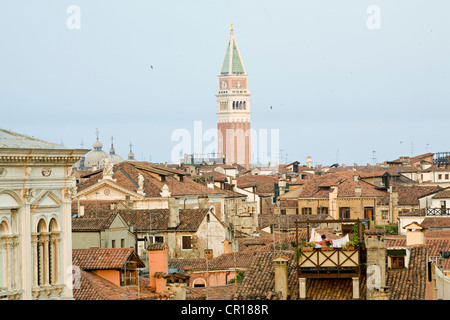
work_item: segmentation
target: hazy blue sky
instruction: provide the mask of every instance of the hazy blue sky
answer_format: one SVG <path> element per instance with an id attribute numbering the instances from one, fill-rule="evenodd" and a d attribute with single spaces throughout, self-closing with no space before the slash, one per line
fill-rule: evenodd
<path id="1" fill-rule="evenodd" d="M 170 161 L 170 154 L 176 143 L 171 141 L 171 132 L 181 128 L 193 131 L 194 121 L 202 121 L 204 130 L 216 127 L 216 94 L 219 73 L 232 22 L 248 76 L 252 110 L 252 127 L 258 129 L 279 129 L 282 160 L 305 162 L 305 156 L 311 156 L 314 164 L 353 163 L 371 163 L 374 150 L 378 162 L 395 159 L 399 156 L 432 152 L 449 151 L 450 89 L 450 4 L 449 0 L 405 1 L 328 0 L 316 1 L 215 1 L 209 0 L 143 1 L 36 1 L 0 0 L 0 127 L 72 147 L 92 147 L 98 127 L 105 151 L 109 151 L 110 137 L 114 136 L 116 153 L 126 158 L 131 140 L 136 159 L 157 162 Z M 381 29 L 371 31 L 366 24 L 370 15 L 366 10 L 371 4 L 380 7 Z M 80 7 L 80 29 L 68 29 L 69 5 Z"/>

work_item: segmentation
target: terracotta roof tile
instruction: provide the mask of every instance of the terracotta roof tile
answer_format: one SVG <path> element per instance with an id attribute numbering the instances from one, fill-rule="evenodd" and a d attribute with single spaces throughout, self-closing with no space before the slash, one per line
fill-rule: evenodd
<path id="1" fill-rule="evenodd" d="M 437 186 L 432 186 L 410 185 L 412 186 L 406 185 L 397 185 L 394 190 L 398 192 L 398 205 L 414 205 L 419 206 L 419 198 L 425 195 L 427 195 L 433 192 L 436 192 L 442 189 L 441 187 Z"/>
<path id="2" fill-rule="evenodd" d="M 145 193 L 151 197 L 160 197 L 160 193 L 165 184 L 168 186 L 172 196 L 191 195 L 223 195 L 223 191 L 209 188 L 199 183 L 193 181 L 192 178 L 185 176 L 184 172 L 167 167 L 146 162 L 124 162 L 114 165 L 113 172 L 113 179 L 115 179 L 115 184 L 136 193 L 138 186 L 138 177 L 140 173 L 144 178 L 144 183 L 143 188 Z M 77 191 L 80 192 L 93 185 L 103 178 L 103 171 L 99 170 L 83 177 L 86 178 L 77 185 Z M 160 176 L 164 177 L 165 181 L 161 181 Z"/>
<path id="3" fill-rule="evenodd" d="M 450 228 L 450 217 L 427 217 L 422 221 L 421 225 L 427 228 L 434 228 L 439 229 L 446 228 Z"/>
<path id="4" fill-rule="evenodd" d="M 236 180 L 237 182 L 237 187 L 242 189 L 254 186 L 256 194 L 263 196 L 269 196 L 274 195 L 275 191 L 275 185 L 278 181 L 278 178 L 276 176 L 268 175 L 246 175 L 238 177 Z"/>
<path id="5" fill-rule="evenodd" d="M 79 286 L 74 286 L 73 295 L 75 300 L 127 300 L 150 299 L 155 299 L 156 296 L 145 290 L 145 280 L 140 276 L 140 283 L 142 286 L 142 292 L 138 292 L 138 287 L 134 285 L 135 286 L 120 287 L 105 279 L 91 272 L 82 270 L 80 273 L 80 279 Z"/>
<path id="6" fill-rule="evenodd" d="M 132 258 L 138 262 L 138 267 L 143 267 L 145 266 L 143 262 L 135 252 L 133 248 L 92 248 L 88 249 L 72 249 L 72 264 L 79 266 L 83 270 L 90 270 L 113 269 L 120 269 L 124 267 L 126 262 Z"/>
<path id="7" fill-rule="evenodd" d="M 389 288 L 389 300 L 424 300 L 425 296 L 427 277 L 427 246 L 416 246 L 409 248 L 411 255 L 408 269 L 388 269 L 386 276 L 386 284 Z"/>
<path id="8" fill-rule="evenodd" d="M 116 217 L 118 213 L 104 216 L 97 218 L 72 218 L 72 231 L 102 231 L 108 229 Z"/>
<path id="9" fill-rule="evenodd" d="M 114 213 L 119 213 L 136 231 L 148 231 L 168 230 L 169 209 L 144 209 L 122 210 L 96 210 L 94 206 L 88 209 L 85 209 L 85 213 L 83 218 L 76 218 L 80 219 L 108 216 Z M 180 209 L 179 213 L 180 217 L 180 225 L 175 229 L 179 231 L 197 231 L 206 214 L 210 212 L 209 209 Z"/>
<path id="10" fill-rule="evenodd" d="M 275 292 L 273 259 L 279 255 L 279 251 L 274 252 L 262 251 L 255 254 L 250 267 L 246 271 L 244 277 L 232 299 L 239 300 L 253 300 L 260 299 L 262 300 L 269 299 Z M 352 279 L 307 279 L 306 286 L 306 300 L 353 300 L 353 286 Z M 288 265 L 288 282 L 290 295 L 287 299 L 298 299 L 298 281 L 293 251 L 281 251 L 282 254 L 290 258 Z M 365 279 L 363 276 L 360 281 L 360 292 L 365 293 Z M 361 294 L 361 299 L 365 295 Z"/>
<path id="11" fill-rule="evenodd" d="M 381 198 L 386 196 L 386 191 L 377 189 L 376 187 L 360 179 L 355 181 L 353 176 L 358 174 L 357 172 L 349 171 L 342 171 L 344 172 L 331 173 L 316 177 L 316 178 L 308 180 L 301 191 L 298 196 L 300 198 L 329 198 L 328 194 L 331 188 L 338 186 L 338 197 L 355 197 L 355 188 L 361 188 L 361 197 L 376 197 Z"/>

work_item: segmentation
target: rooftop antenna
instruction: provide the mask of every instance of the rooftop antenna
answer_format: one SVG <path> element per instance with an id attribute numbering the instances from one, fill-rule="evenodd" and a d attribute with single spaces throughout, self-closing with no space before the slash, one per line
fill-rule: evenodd
<path id="1" fill-rule="evenodd" d="M 414 153 L 413 152 L 413 142 L 411 142 L 411 156 L 412 158 Z"/>

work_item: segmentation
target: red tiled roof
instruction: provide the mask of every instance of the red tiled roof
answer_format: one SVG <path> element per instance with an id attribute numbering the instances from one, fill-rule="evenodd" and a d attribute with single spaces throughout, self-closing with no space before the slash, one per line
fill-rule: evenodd
<path id="1" fill-rule="evenodd" d="M 449 199 L 450 197 L 450 188 L 446 188 L 439 192 L 431 198 L 436 199 Z"/>
<path id="2" fill-rule="evenodd" d="M 84 217 L 75 219 L 81 219 L 97 217 L 108 216 L 112 213 L 118 213 L 137 231 L 149 231 L 168 230 L 169 213 L 169 209 L 143 209 L 121 210 L 114 210 L 98 211 L 94 208 L 90 208 L 89 210 L 85 209 Z M 210 212 L 209 209 L 180 209 L 179 213 L 180 221 L 180 225 L 175 229 L 179 231 L 197 231 L 206 214 Z"/>
<path id="3" fill-rule="evenodd" d="M 247 175 L 241 176 L 236 179 L 237 183 L 237 187 L 242 189 L 250 187 L 256 187 L 256 194 L 263 196 L 269 196 L 274 195 L 275 191 L 275 185 L 278 181 L 278 178 L 276 176 L 268 175 L 253 175 L 249 174 Z"/>
<path id="4" fill-rule="evenodd" d="M 138 288 L 136 285 L 124 287 L 120 287 L 109 281 L 91 272 L 82 270 L 80 273 L 80 279 L 79 286 L 74 286 L 73 295 L 75 300 L 128 300 L 149 299 L 156 297 L 145 289 L 138 294 Z M 140 276 L 140 283 L 144 289 L 145 287 L 145 280 Z"/>
<path id="5" fill-rule="evenodd" d="M 353 176 L 359 173 L 352 171 L 344 171 L 342 172 L 326 174 L 310 180 L 304 186 L 298 197 L 301 198 L 328 198 L 329 188 L 337 186 L 338 188 L 338 198 L 343 197 L 355 197 L 355 188 L 360 187 L 361 189 L 361 197 L 375 197 L 380 198 L 386 196 L 386 191 L 377 189 L 377 188 L 361 179 L 355 181 Z"/>
<path id="6" fill-rule="evenodd" d="M 118 213 L 108 215 L 97 218 L 72 218 L 72 231 L 102 231 L 108 229 L 116 217 Z"/>
<path id="7" fill-rule="evenodd" d="M 193 181 L 192 178 L 185 176 L 184 172 L 163 166 L 145 162 L 124 162 L 114 165 L 113 171 L 114 171 L 113 177 L 116 181 L 114 183 L 121 187 L 136 193 L 138 186 L 138 177 L 140 173 L 144 178 L 144 183 L 143 188 L 145 193 L 151 197 L 160 197 L 160 193 L 165 184 L 168 186 L 172 196 L 193 195 L 223 195 L 222 191 L 209 188 L 199 183 Z M 78 184 L 78 193 L 93 185 L 103 178 L 103 171 L 100 170 L 92 173 L 83 181 Z M 165 181 L 160 181 L 159 176 L 164 176 Z"/>
<path id="8" fill-rule="evenodd" d="M 398 192 L 398 205 L 419 205 L 419 198 L 434 192 L 436 192 L 442 189 L 441 187 L 437 186 L 405 185 L 397 185 L 394 190 Z"/>
<path id="9" fill-rule="evenodd" d="M 275 224 L 277 228 L 279 227 L 282 229 L 296 229 L 296 221 L 319 220 L 324 220 L 330 217 L 328 214 L 310 215 L 291 215 L 269 214 L 261 214 L 258 216 L 259 222 L 259 226 L 262 228 Z M 299 228 L 306 227 L 306 224 L 298 224 Z"/>
<path id="10" fill-rule="evenodd" d="M 401 269 L 388 269 L 386 276 L 386 284 L 389 288 L 389 300 L 425 300 L 425 292 L 427 280 L 427 246 L 415 246 L 409 248 L 411 255 L 410 257 L 409 268 Z"/>
<path id="11" fill-rule="evenodd" d="M 238 300 L 243 300 L 270 299 L 270 296 L 275 293 L 274 272 L 273 262 L 272 260 L 280 254 L 284 255 L 290 259 L 288 263 L 288 275 L 289 295 L 288 299 L 298 299 L 298 282 L 295 259 L 292 251 L 277 251 L 273 252 L 263 251 L 256 253 L 249 268 L 245 272 L 244 278 L 240 284 L 233 299 Z M 306 284 L 306 300 L 353 300 L 353 286 L 352 279 L 307 279 Z M 360 292 L 364 293 L 366 282 L 364 276 L 360 281 Z M 360 298 L 365 298 L 363 293 Z"/>
<path id="12" fill-rule="evenodd" d="M 240 268 L 248 268 L 255 253 L 254 251 L 241 251 L 243 252 L 225 253 L 220 255 L 212 260 L 208 261 L 208 270 L 218 270 Z M 200 270 L 206 270 L 206 263 L 203 258 L 203 261 L 197 265 L 193 265 L 191 270 L 199 271 Z"/>
<path id="13" fill-rule="evenodd" d="M 421 208 L 423 209 L 418 209 L 407 212 L 401 212 L 397 215 L 405 217 L 412 216 L 426 216 L 426 208 Z"/>
<path id="14" fill-rule="evenodd" d="M 427 217 L 422 221 L 421 225 L 424 227 L 429 228 L 450 228 L 450 217 Z"/>
<path id="15" fill-rule="evenodd" d="M 187 258 L 183 259 L 173 258 L 172 259 L 168 259 L 168 268 L 178 268 L 180 273 L 184 273 L 192 269 L 192 266 L 198 265 L 206 262 L 204 258 Z"/>
<path id="16" fill-rule="evenodd" d="M 125 263 L 131 259 L 137 260 L 137 268 L 145 267 L 143 262 L 135 252 L 133 248 L 92 248 L 88 249 L 72 249 L 72 263 L 84 270 L 118 269 L 125 268 Z"/>
<path id="17" fill-rule="evenodd" d="M 425 242 L 428 249 L 428 256 L 436 256 L 440 255 L 440 251 L 450 251 L 450 238 L 447 233 L 438 234 L 433 231 L 426 231 L 425 234 Z M 399 235 L 395 236 L 389 236 L 385 238 L 387 248 L 406 248 L 406 235 Z"/>

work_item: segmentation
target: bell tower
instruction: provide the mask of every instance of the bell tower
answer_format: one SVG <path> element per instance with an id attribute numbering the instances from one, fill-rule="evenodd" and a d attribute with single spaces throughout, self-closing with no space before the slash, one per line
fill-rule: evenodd
<path id="1" fill-rule="evenodd" d="M 250 92 L 247 87 L 247 75 L 245 69 L 236 41 L 232 25 L 230 25 L 230 34 L 219 77 L 219 89 L 216 94 L 217 100 L 218 143 L 218 152 L 225 157 L 225 162 L 231 164 L 239 164 L 250 170 L 251 167 L 250 118 Z"/>

